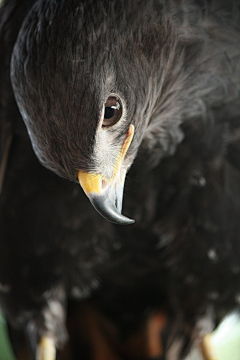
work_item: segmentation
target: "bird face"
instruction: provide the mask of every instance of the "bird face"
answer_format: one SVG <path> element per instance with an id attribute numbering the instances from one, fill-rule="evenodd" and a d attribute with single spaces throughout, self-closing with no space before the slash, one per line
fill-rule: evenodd
<path id="1" fill-rule="evenodd" d="M 132 141 L 134 134 L 134 125 L 131 124 L 122 139 L 112 142 L 111 133 L 118 132 L 122 129 L 123 124 L 126 120 L 125 112 L 126 112 L 125 106 L 117 95 L 111 94 L 106 101 L 100 113 L 100 117 L 95 136 L 95 144 L 93 154 L 95 164 L 98 164 L 98 169 L 95 173 L 82 170 L 78 170 L 78 179 L 84 191 L 97 211 L 107 219 L 120 224 L 131 224 L 133 221 L 121 215 L 124 183 L 127 169 L 130 165 L 129 158 L 126 159 L 126 154 Z"/>
<path id="2" fill-rule="evenodd" d="M 62 177 L 79 182 L 95 208 L 107 219 L 118 224 L 129 224 L 134 222 L 121 214 L 123 192 L 125 176 L 135 157 L 149 119 L 154 100 L 148 96 L 151 82 L 150 66 L 143 50 L 143 39 L 139 37 L 139 27 L 143 26 L 142 18 L 136 19 L 133 3 L 126 11 L 126 2 L 115 2 L 113 7 L 110 2 L 96 2 L 89 6 L 88 2 L 82 2 L 81 7 L 76 0 L 61 3 L 40 1 L 33 9 L 21 29 L 12 55 L 11 76 L 15 97 L 30 137 L 34 151 L 42 164 Z M 148 29 L 146 25 L 141 34 L 143 38 Z M 126 31 L 126 18 L 128 18 L 130 28 Z M 119 19 L 120 13 L 124 14 L 123 19 Z M 146 45 L 147 51 L 151 55 Z"/>
<path id="3" fill-rule="evenodd" d="M 107 137 L 100 128 L 99 132 L 96 137 L 96 159 L 106 167 L 106 171 L 98 173 L 90 173 L 79 170 L 78 177 L 80 184 L 93 205 L 99 213 L 109 220 L 121 224 L 131 224 L 133 221 L 121 215 L 123 190 L 127 167 L 124 161 L 125 157 L 134 135 L 134 127 L 131 123 L 121 147 L 117 152 L 117 156 L 112 163 L 108 164 L 108 161 L 103 159 L 103 154 L 99 150 L 101 149 L 101 145 Z M 100 127 L 104 120 L 104 114 L 103 116 L 103 121 L 100 122 Z M 107 176 L 101 174 L 103 173 L 110 174 Z"/>

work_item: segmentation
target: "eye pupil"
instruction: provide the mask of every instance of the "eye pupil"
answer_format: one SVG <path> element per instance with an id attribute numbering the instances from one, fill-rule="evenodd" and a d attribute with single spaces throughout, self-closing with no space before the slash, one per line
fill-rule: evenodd
<path id="1" fill-rule="evenodd" d="M 114 116 L 114 112 L 115 110 L 111 107 L 105 107 L 105 112 L 104 117 L 105 119 L 109 119 L 113 117 Z"/>
<path id="2" fill-rule="evenodd" d="M 104 117 L 102 123 L 102 127 L 109 127 L 114 125 L 121 119 L 122 115 L 122 106 L 121 102 L 119 98 L 113 95 L 110 95 L 105 104 L 104 113 Z"/>

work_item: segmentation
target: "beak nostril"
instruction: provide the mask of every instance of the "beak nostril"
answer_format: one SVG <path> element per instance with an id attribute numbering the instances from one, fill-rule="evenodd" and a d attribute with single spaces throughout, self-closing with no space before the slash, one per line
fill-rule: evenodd
<path id="1" fill-rule="evenodd" d="M 107 183 L 107 181 L 103 179 L 102 182 L 102 189 L 103 191 L 105 187 L 106 189 Z"/>

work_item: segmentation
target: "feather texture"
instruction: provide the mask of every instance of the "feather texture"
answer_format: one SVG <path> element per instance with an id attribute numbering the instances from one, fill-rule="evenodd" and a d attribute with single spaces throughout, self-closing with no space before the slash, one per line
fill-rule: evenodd
<path id="1" fill-rule="evenodd" d="M 202 318 L 206 318 L 213 328 L 227 312 L 239 307 L 240 281 L 240 224 L 240 50 L 239 1 L 192 0 L 92 1 L 21 1 L 7 0 L 0 9 L 1 85 L 0 102 L 1 160 L 6 152 L 7 134 L 11 133 L 12 141 L 8 154 L 0 202 L 0 298 L 1 306 L 12 325 L 28 330 L 34 348 L 40 336 L 48 330 L 60 347 L 66 340 L 65 318 L 67 299 L 90 299 L 105 317 L 111 320 L 118 330 L 119 341 L 140 325 L 153 310 L 163 309 L 168 319 L 167 339 L 164 344 L 164 359 L 183 359 L 201 331 L 206 332 L 209 328 L 198 328 Z M 109 132 L 109 144 L 116 150 L 131 123 L 135 125 L 135 135 L 126 157 L 128 168 L 133 163 L 126 180 L 124 212 L 137 221 L 134 225 L 122 227 L 109 223 L 97 214 L 79 187 L 68 180 L 76 181 L 78 169 L 92 171 L 96 169 L 94 153 L 95 135 L 99 117 L 99 112 L 109 93 L 117 93 L 123 98 L 125 117 L 117 132 L 112 128 Z M 106 156 L 110 167 L 112 160 L 110 151 Z"/>

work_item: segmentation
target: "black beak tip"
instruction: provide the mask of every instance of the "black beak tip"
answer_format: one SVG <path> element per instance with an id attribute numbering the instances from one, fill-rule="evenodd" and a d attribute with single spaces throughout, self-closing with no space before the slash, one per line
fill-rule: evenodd
<path id="1" fill-rule="evenodd" d="M 128 225 L 132 224 L 136 221 L 135 220 L 127 218 L 119 212 L 113 202 L 105 195 L 93 195 L 89 196 L 91 202 L 94 207 L 99 213 L 101 215 L 107 220 L 113 223 L 120 225 Z"/>
<path id="2" fill-rule="evenodd" d="M 122 217 L 116 220 L 117 219 L 109 219 L 108 217 L 108 220 L 105 216 L 105 220 L 106 219 L 113 223 L 120 225 L 130 225 L 134 223 L 136 221 L 133 219 L 131 219 L 122 215 L 120 216 Z"/>

